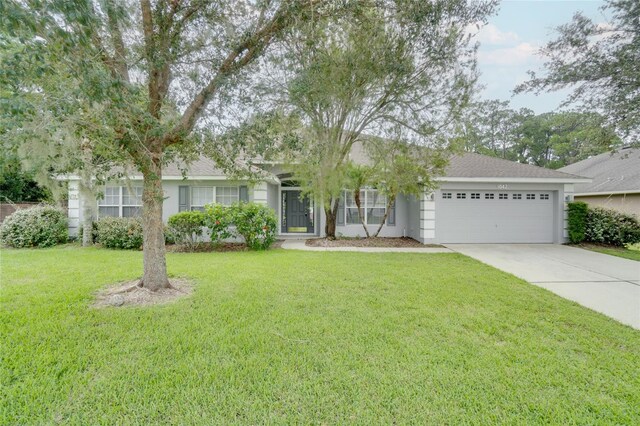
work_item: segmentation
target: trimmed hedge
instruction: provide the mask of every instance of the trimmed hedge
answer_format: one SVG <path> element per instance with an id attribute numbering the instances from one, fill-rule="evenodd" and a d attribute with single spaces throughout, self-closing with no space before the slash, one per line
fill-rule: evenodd
<path id="1" fill-rule="evenodd" d="M 218 244 L 224 240 L 235 236 L 230 227 L 231 227 L 234 220 L 234 207 L 230 207 L 217 204 L 210 204 L 205 206 L 203 221 L 204 225 L 207 229 L 211 242 L 215 244 Z"/>
<path id="2" fill-rule="evenodd" d="M 200 211 L 184 211 L 171 216 L 168 221 L 169 232 L 173 235 L 176 244 L 182 245 L 192 249 L 199 241 L 203 233 L 204 221 L 204 213 Z"/>
<path id="3" fill-rule="evenodd" d="M 587 224 L 588 205 L 584 202 L 572 202 L 568 204 L 568 229 L 569 241 L 573 244 L 577 244 L 584 241 Z"/>
<path id="4" fill-rule="evenodd" d="M 227 206 L 216 204 L 206 205 L 204 212 L 184 212 L 171 216 L 169 220 L 170 229 L 174 229 L 178 222 L 182 224 L 181 231 L 185 236 L 192 231 L 191 235 L 197 234 L 195 230 L 202 223 L 208 232 L 212 243 L 217 244 L 228 238 L 242 237 L 250 250 L 263 250 L 269 248 L 276 239 L 277 220 L 273 211 L 269 207 L 253 203 L 242 202 Z M 198 220 L 202 216 L 202 222 Z"/>
<path id="5" fill-rule="evenodd" d="M 67 217 L 63 211 L 53 206 L 44 205 L 16 211 L 5 219 L 0 228 L 0 242 L 4 245 L 16 248 L 37 247 L 48 247 L 67 242 L 68 238 L 68 230 Z"/>
<path id="6" fill-rule="evenodd" d="M 134 217 L 130 218 L 110 217 L 100 218 L 96 223 L 96 229 L 97 241 L 105 247 L 112 249 L 141 249 L 143 242 L 143 234 L 141 218 Z"/>
<path id="7" fill-rule="evenodd" d="M 586 217 L 586 221 L 585 240 L 591 242 L 619 246 L 623 246 L 627 244 L 635 244 L 640 242 L 640 224 L 638 220 L 635 216 L 618 212 L 613 210 L 596 207 L 594 208 L 589 208 Z"/>
<path id="8" fill-rule="evenodd" d="M 238 203 L 231 207 L 233 219 L 236 229 L 236 233 L 244 238 L 246 245 L 253 250 L 263 250 L 268 248 L 275 242 L 276 238 L 277 219 L 272 209 L 263 205 L 252 203 Z"/>

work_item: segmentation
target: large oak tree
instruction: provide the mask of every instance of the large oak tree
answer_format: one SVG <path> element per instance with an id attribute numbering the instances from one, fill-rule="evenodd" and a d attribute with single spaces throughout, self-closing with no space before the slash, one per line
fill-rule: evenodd
<path id="1" fill-rule="evenodd" d="M 203 137 L 200 131 L 203 117 L 221 115 L 221 109 L 249 72 L 254 71 L 259 57 L 285 33 L 307 22 L 321 19 L 367 2 L 346 2 L 322 0 L 240 0 L 218 1 L 194 0 L 44 0 L 7 0 L 0 3 L 0 33 L 3 50 L 11 46 L 11 54 L 4 55 L 0 82 L 3 95 L 2 118 L 15 131 L 20 131 L 24 122 L 32 123 L 44 111 L 70 124 L 66 129 L 78 140 L 92 140 L 90 156 L 107 159 L 124 170 L 132 168 L 143 176 L 144 273 L 140 284 L 153 291 L 169 286 L 166 267 L 162 215 L 163 194 L 161 178 L 163 165 L 176 153 L 186 156 Z M 56 87 L 56 82 L 67 82 L 64 97 Z"/>

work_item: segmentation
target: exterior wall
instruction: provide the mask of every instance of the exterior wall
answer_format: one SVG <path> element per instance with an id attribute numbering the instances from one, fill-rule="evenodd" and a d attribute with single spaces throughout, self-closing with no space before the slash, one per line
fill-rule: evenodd
<path id="1" fill-rule="evenodd" d="M 553 193 L 554 208 L 554 221 L 553 225 L 554 233 L 554 242 L 559 244 L 566 242 L 566 203 L 572 200 L 573 184 L 525 183 L 499 183 L 467 182 L 444 182 L 435 193 L 435 201 L 427 203 L 423 205 L 423 210 L 428 210 L 433 206 L 434 219 L 431 219 L 431 213 L 423 212 L 421 217 L 423 232 L 422 237 L 420 241 L 424 243 L 440 243 L 439 237 L 437 232 L 438 212 L 438 202 L 441 192 L 446 191 L 464 190 L 497 191 L 501 190 L 510 191 L 524 191 L 528 190 L 537 191 L 549 191 Z M 424 231 L 431 229 L 431 222 L 435 223 L 433 227 L 436 231 L 432 238 L 430 233 Z M 564 196 L 568 196 L 566 200 Z"/>
<path id="2" fill-rule="evenodd" d="M 275 184 L 267 184 L 267 205 L 271 208 L 277 213 L 279 208 L 279 186 Z"/>
<path id="3" fill-rule="evenodd" d="M 409 205 L 407 197 L 401 194 L 396 199 L 396 225 L 389 225 L 385 224 L 380 232 L 379 236 L 384 237 L 401 237 L 409 235 Z M 354 224 L 346 225 L 336 226 L 336 236 L 340 235 L 348 237 L 365 237 L 366 235 L 362 225 L 360 224 Z M 374 234 L 379 225 L 369 225 L 368 227 L 370 234 Z M 324 224 L 324 211 L 322 211 L 323 221 Z M 324 235 L 324 227 L 321 233 L 321 235 Z"/>
<path id="4" fill-rule="evenodd" d="M 575 201 L 582 201 L 587 203 L 592 206 L 602 207 L 616 210 L 623 213 L 633 214 L 640 218 L 640 194 L 636 193 L 637 194 L 617 194 L 597 196 L 585 196 L 575 195 Z"/>
<path id="5" fill-rule="evenodd" d="M 234 186 L 247 185 L 246 181 L 214 180 L 179 180 L 177 181 L 163 181 L 163 187 L 165 198 L 163 204 L 163 221 L 166 222 L 170 216 L 179 212 L 179 186 Z M 82 223 L 82 216 L 81 201 L 77 181 L 69 181 L 69 231 L 71 235 L 77 235 L 77 231 L 80 223 Z M 249 185 L 248 188 L 249 201 L 264 202 L 266 205 L 267 183 L 259 183 L 255 188 Z M 142 181 L 132 181 L 131 186 L 140 186 Z M 113 185 L 118 185 L 118 183 L 113 183 Z"/>
<path id="6" fill-rule="evenodd" d="M 408 196 L 407 199 L 407 228 L 408 226 L 407 236 L 419 241 L 421 241 L 420 230 L 421 225 L 420 210 L 420 203 L 419 199 L 414 196 Z"/>

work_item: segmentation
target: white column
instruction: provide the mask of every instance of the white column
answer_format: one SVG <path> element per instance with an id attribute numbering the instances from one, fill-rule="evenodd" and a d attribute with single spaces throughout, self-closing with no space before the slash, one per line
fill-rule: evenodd
<path id="1" fill-rule="evenodd" d="M 80 196 L 79 193 L 79 181 L 68 181 L 68 231 L 70 236 L 78 236 L 78 232 L 81 221 Z"/>
<path id="2" fill-rule="evenodd" d="M 558 201 L 562 203 L 563 207 L 562 220 L 563 226 L 562 242 L 567 242 L 569 237 L 568 232 L 568 203 L 573 201 L 574 197 L 574 184 L 564 184 L 563 197 L 564 198 Z"/>
<path id="3" fill-rule="evenodd" d="M 419 202 L 420 210 L 420 234 L 421 242 L 425 243 L 427 240 L 431 240 L 435 238 L 435 194 L 432 192 L 426 192 L 421 195 Z"/>
<path id="4" fill-rule="evenodd" d="M 253 201 L 258 204 L 268 205 L 268 197 L 267 182 L 258 182 L 253 188 Z"/>

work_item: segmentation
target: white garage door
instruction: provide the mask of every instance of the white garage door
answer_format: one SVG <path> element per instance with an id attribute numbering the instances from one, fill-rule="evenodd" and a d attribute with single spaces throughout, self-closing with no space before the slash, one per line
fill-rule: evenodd
<path id="1" fill-rule="evenodd" d="M 554 243 L 554 204 L 552 191 L 487 191 L 465 190 L 441 190 L 436 196 L 436 236 L 441 243 Z"/>

